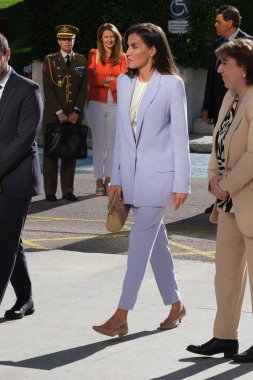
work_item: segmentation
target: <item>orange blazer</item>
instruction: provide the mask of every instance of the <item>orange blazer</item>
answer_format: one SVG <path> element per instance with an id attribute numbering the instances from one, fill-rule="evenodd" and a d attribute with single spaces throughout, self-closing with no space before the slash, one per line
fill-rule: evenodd
<path id="1" fill-rule="evenodd" d="M 126 73 L 126 55 L 123 53 L 119 64 L 113 65 L 108 59 L 105 65 L 103 66 L 98 56 L 98 61 L 96 64 L 96 49 L 91 49 L 89 53 L 88 62 L 88 79 L 89 85 L 88 96 L 88 100 L 92 100 L 104 102 L 107 102 L 108 93 L 108 89 L 110 89 L 115 103 L 117 100 L 117 85 L 116 81 L 109 82 L 107 87 L 104 86 L 106 77 L 111 76 L 117 77 L 121 74 Z"/>

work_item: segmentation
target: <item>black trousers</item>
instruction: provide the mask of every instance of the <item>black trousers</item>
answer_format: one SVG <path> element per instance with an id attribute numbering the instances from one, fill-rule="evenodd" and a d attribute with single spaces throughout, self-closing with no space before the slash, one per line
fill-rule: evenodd
<path id="1" fill-rule="evenodd" d="M 14 289 L 18 302 L 27 301 L 31 296 L 32 292 L 30 279 L 21 238 L 21 235 L 27 214 L 31 198 L 27 199 L 11 199 L 3 193 L 0 193 L 0 303 L 1 303 L 9 281 L 10 281 Z"/>

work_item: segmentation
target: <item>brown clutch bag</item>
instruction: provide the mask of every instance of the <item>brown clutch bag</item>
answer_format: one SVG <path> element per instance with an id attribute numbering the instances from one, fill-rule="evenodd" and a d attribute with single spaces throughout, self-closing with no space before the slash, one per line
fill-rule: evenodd
<path id="1" fill-rule="evenodd" d="M 126 221 L 131 206 L 129 205 L 124 204 L 123 200 L 119 200 L 117 193 L 115 192 L 113 197 L 109 202 L 107 207 L 108 209 L 108 213 L 106 223 L 106 227 L 108 231 L 112 232 L 116 232 L 120 231 L 123 227 Z"/>

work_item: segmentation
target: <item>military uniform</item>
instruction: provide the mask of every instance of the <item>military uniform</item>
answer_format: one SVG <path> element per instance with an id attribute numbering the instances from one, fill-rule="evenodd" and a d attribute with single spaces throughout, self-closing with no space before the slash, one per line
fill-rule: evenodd
<path id="1" fill-rule="evenodd" d="M 60 50 L 59 52 L 47 55 L 44 60 L 43 67 L 43 78 L 44 100 L 43 134 L 45 138 L 46 127 L 48 123 L 60 123 L 56 112 L 62 110 L 66 116 L 73 112 L 79 113 L 77 122 L 81 123 L 83 119 L 83 111 L 86 98 L 87 86 L 87 82 L 85 69 L 86 65 L 86 61 L 85 57 L 72 51 L 70 55 L 71 59 L 69 68 L 67 65 Z M 44 163 L 43 170 L 45 194 L 55 195 L 57 188 L 58 158 L 44 157 Z M 73 193 L 74 185 L 74 177 L 76 160 L 72 159 L 61 159 L 61 188 L 63 194 Z M 62 34 L 57 33 L 57 37 L 60 38 Z"/>

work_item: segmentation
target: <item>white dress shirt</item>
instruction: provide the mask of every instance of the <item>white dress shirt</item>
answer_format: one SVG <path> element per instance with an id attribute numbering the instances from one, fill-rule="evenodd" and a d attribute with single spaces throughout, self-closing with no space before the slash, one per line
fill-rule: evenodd
<path id="1" fill-rule="evenodd" d="M 0 99 L 1 99 L 3 92 L 4 89 L 9 78 L 11 74 L 11 67 L 9 66 L 7 73 L 1 81 L 0 79 Z"/>

